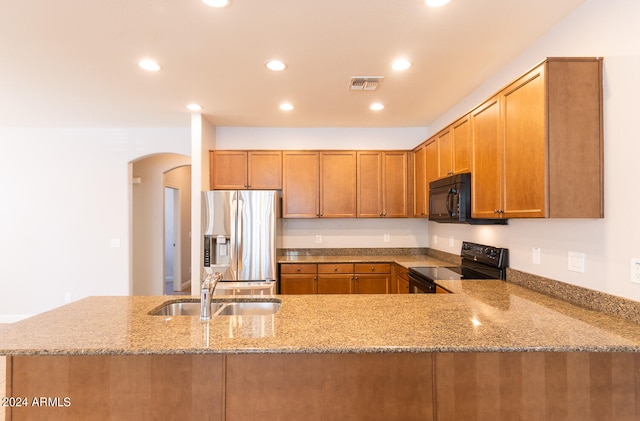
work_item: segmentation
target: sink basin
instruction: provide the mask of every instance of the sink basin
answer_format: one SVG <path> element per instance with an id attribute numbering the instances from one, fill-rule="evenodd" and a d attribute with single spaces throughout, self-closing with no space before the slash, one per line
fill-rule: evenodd
<path id="1" fill-rule="evenodd" d="M 281 303 L 279 302 L 272 302 L 256 301 L 252 302 L 248 301 L 249 302 L 237 302 L 229 303 L 225 305 L 214 314 L 221 316 L 245 315 L 250 316 L 269 315 L 274 314 L 279 310 Z"/>
<path id="2" fill-rule="evenodd" d="M 213 316 L 219 315 L 224 316 L 251 315 L 250 316 L 275 314 L 279 309 L 281 304 L 281 300 L 243 300 L 241 301 L 212 301 L 211 306 L 211 312 Z M 175 301 L 169 302 L 149 312 L 150 315 L 161 316 L 200 316 L 200 301 L 185 300 L 183 301 Z"/>

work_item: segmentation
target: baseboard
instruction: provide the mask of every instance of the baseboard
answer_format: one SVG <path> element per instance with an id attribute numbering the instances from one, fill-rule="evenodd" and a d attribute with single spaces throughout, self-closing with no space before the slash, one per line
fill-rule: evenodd
<path id="1" fill-rule="evenodd" d="M 10 314 L 6 315 L 0 315 L 0 323 L 12 323 L 20 321 L 30 317 L 35 316 L 32 314 Z"/>

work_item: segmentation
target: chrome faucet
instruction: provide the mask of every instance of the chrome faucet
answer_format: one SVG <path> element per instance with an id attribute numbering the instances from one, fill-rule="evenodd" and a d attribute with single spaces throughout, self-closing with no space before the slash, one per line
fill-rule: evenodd
<path id="1" fill-rule="evenodd" d="M 218 272 L 212 274 L 208 274 L 204 280 L 201 287 L 201 294 L 200 298 L 201 303 L 200 312 L 200 320 L 206 321 L 211 319 L 211 299 L 214 291 L 217 284 L 222 278 L 222 273 Z"/>

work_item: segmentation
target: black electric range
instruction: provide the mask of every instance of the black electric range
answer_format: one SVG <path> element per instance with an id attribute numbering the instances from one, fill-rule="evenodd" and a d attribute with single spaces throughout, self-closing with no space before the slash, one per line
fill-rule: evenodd
<path id="1" fill-rule="evenodd" d="M 478 244 L 464 241 L 462 245 L 461 252 L 461 263 L 459 266 L 441 267 L 410 267 L 408 272 L 410 293 L 435 293 L 436 289 L 435 280 L 487 279 L 506 279 L 506 269 L 508 265 L 508 249 Z"/>

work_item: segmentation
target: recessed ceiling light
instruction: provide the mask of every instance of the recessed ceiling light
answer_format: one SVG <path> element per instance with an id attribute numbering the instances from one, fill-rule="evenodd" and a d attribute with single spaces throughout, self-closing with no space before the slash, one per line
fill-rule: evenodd
<path id="1" fill-rule="evenodd" d="M 383 109 L 384 109 L 384 105 L 381 103 L 374 103 L 370 105 L 370 110 L 375 111 L 379 111 Z"/>
<path id="2" fill-rule="evenodd" d="M 412 63 L 406 59 L 402 58 L 403 59 L 398 59 L 393 62 L 392 65 L 392 69 L 400 71 L 405 70 L 411 67 Z"/>
<path id="3" fill-rule="evenodd" d="M 294 109 L 294 106 L 290 103 L 285 102 L 285 103 L 280 104 L 279 108 L 284 111 L 290 111 Z"/>
<path id="4" fill-rule="evenodd" d="M 429 7 L 431 7 L 435 8 L 436 7 L 440 7 L 446 5 L 451 0 L 425 0 L 425 4 Z"/>
<path id="5" fill-rule="evenodd" d="M 143 59 L 138 62 L 139 67 L 140 67 L 145 70 L 150 71 L 159 71 L 160 67 L 158 63 L 154 60 L 150 59 Z"/>
<path id="6" fill-rule="evenodd" d="M 269 70 L 276 71 L 281 71 L 285 69 L 286 67 L 286 63 L 285 65 L 282 61 L 276 60 L 270 60 L 265 63 L 265 65 Z"/>
<path id="7" fill-rule="evenodd" d="M 185 107 L 191 111 L 201 111 L 202 109 L 202 107 L 198 104 L 194 103 L 190 103 Z"/>
<path id="8" fill-rule="evenodd" d="M 211 7 L 218 8 L 222 8 L 227 6 L 230 4 L 230 0 L 202 0 L 203 3 Z"/>

